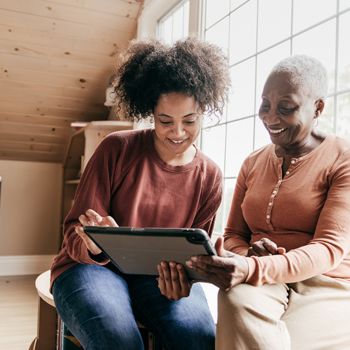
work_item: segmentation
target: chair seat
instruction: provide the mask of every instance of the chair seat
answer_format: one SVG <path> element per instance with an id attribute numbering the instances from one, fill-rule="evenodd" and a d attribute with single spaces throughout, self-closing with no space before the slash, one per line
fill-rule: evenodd
<path id="1" fill-rule="evenodd" d="M 35 284 L 39 297 L 43 299 L 45 302 L 54 307 L 55 307 L 55 305 L 53 297 L 50 291 L 50 270 L 48 270 L 39 275 L 36 279 Z"/>

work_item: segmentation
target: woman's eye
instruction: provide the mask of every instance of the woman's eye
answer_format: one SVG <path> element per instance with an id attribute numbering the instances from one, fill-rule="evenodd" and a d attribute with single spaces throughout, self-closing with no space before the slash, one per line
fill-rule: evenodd
<path id="1" fill-rule="evenodd" d="M 164 121 L 160 120 L 160 123 L 164 125 L 169 125 L 173 123 L 170 121 Z"/>
<path id="2" fill-rule="evenodd" d="M 261 107 L 260 105 L 259 112 L 261 113 L 268 112 L 269 108 L 267 105 L 262 105 Z"/>
<path id="3" fill-rule="evenodd" d="M 282 115 L 289 115 L 293 113 L 297 110 L 297 107 L 288 108 L 286 107 L 281 107 L 280 106 L 279 111 Z"/>
<path id="4" fill-rule="evenodd" d="M 194 124 L 195 122 L 195 120 L 187 120 L 183 122 L 186 124 Z"/>

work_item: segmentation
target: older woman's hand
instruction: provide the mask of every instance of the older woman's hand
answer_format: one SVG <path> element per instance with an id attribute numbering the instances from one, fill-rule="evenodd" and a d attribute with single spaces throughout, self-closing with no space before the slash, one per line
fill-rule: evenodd
<path id="1" fill-rule="evenodd" d="M 215 245 L 218 255 L 219 256 L 208 256 L 200 255 L 192 257 L 189 261 L 186 262 L 187 266 L 199 273 L 203 277 L 201 280 L 211 283 L 223 290 L 228 291 L 233 287 L 245 281 L 248 274 L 248 263 L 245 257 L 226 251 L 223 246 L 223 239 L 219 237 Z"/>
<path id="2" fill-rule="evenodd" d="M 158 266 L 159 277 L 158 280 L 158 286 L 162 295 L 166 297 L 171 300 L 178 300 L 182 298 L 182 297 L 186 297 L 190 294 L 191 284 L 187 277 L 185 270 L 183 265 L 173 262 L 166 262 L 162 261 Z"/>
<path id="3" fill-rule="evenodd" d="M 110 216 L 103 217 L 93 210 L 89 208 L 85 213 L 79 216 L 79 220 L 80 224 L 75 226 L 75 231 L 82 239 L 87 248 L 93 255 L 97 255 L 102 252 L 100 248 L 94 243 L 84 231 L 83 226 L 105 226 L 118 227 L 118 225 L 112 217 Z"/>
<path id="4" fill-rule="evenodd" d="M 278 247 L 276 243 L 267 238 L 262 238 L 261 240 L 254 242 L 248 250 L 248 252 L 247 256 L 264 256 L 280 254 L 284 254 L 286 253 L 286 249 L 282 247 Z"/>

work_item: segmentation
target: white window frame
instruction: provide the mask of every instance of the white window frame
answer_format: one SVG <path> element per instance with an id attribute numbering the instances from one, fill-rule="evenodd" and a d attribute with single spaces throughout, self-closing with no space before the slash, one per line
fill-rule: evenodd
<path id="1" fill-rule="evenodd" d="M 181 4 L 182 0 L 146 0 L 144 4 L 143 10 L 138 20 L 137 39 L 156 38 L 157 36 L 157 28 L 158 24 L 162 17 L 166 16 L 175 8 Z M 201 22 L 202 18 L 202 0 L 189 0 L 190 4 L 189 11 L 189 28 L 188 32 L 190 37 L 201 37 L 202 26 Z"/>

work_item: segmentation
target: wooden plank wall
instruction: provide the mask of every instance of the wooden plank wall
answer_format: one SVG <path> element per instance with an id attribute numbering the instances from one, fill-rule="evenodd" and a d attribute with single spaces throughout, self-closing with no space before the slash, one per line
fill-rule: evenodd
<path id="1" fill-rule="evenodd" d="M 109 111 L 104 105 L 105 89 L 119 53 L 136 34 L 137 20 L 142 8 L 142 0 L 0 0 L 0 159 L 9 159 L 35 161 L 62 162 L 69 137 L 71 133 L 70 123 L 77 120 L 86 121 L 106 119 Z"/>

